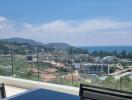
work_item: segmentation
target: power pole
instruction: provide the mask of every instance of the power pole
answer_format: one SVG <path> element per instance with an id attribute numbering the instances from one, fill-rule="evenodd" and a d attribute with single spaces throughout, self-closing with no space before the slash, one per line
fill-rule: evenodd
<path id="1" fill-rule="evenodd" d="M 73 57 L 74 59 L 73 52 L 73 48 L 72 51 L 72 86 L 73 84 L 73 61 L 74 63 L 73 59 L 74 61 Z"/>
<path id="2" fill-rule="evenodd" d="M 11 74 L 13 78 L 14 67 L 14 63 L 13 52 L 13 45 L 11 45 L 11 60 L 12 70 Z"/>
<path id="3" fill-rule="evenodd" d="M 37 60 L 38 72 L 38 81 L 40 77 L 39 76 L 40 73 L 39 68 L 39 57 L 38 46 L 36 51 L 37 53 Z"/>

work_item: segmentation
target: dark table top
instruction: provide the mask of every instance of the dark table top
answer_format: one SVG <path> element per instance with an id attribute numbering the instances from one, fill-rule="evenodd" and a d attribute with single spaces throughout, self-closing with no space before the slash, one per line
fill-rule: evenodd
<path id="1" fill-rule="evenodd" d="M 8 98 L 5 100 L 80 100 L 80 97 L 78 96 L 65 93 L 58 92 L 45 89 L 34 89 L 36 90 L 32 90 L 16 95 Z"/>

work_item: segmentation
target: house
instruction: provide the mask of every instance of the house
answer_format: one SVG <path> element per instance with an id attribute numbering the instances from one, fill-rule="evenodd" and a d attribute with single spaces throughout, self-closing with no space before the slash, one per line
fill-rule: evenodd
<path id="1" fill-rule="evenodd" d="M 80 69 L 81 67 L 80 63 L 75 63 L 73 64 L 75 69 Z"/>
<path id="2" fill-rule="evenodd" d="M 73 72 L 75 73 L 70 73 L 67 75 L 65 77 L 66 80 L 75 81 L 76 81 L 80 80 L 80 76 L 78 72 L 78 71 Z"/>
<path id="3" fill-rule="evenodd" d="M 26 62 L 29 63 L 37 62 L 37 57 L 34 55 L 27 55 L 26 58 Z"/>
<path id="4" fill-rule="evenodd" d="M 102 62 L 105 63 L 115 63 L 119 61 L 119 58 L 118 58 L 114 56 L 105 56 L 107 57 L 103 57 Z"/>
<path id="5" fill-rule="evenodd" d="M 8 55 L 1 54 L 0 56 L 0 60 L 11 60 L 11 54 L 6 54 Z"/>
<path id="6" fill-rule="evenodd" d="M 53 68 L 48 68 L 44 71 L 48 73 L 53 73 L 57 71 L 57 69 Z"/>
<path id="7" fill-rule="evenodd" d="M 101 62 L 101 58 L 98 56 L 99 57 L 95 57 L 94 62 L 100 63 Z"/>

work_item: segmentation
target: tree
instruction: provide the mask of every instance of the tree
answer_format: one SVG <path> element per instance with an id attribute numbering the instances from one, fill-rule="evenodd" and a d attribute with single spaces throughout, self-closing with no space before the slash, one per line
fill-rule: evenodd
<path id="1" fill-rule="evenodd" d="M 126 58 L 127 56 L 127 51 L 126 50 L 122 50 L 121 52 L 122 58 Z"/>
<path id="2" fill-rule="evenodd" d="M 92 52 L 92 55 L 97 56 L 98 56 L 98 51 L 96 50 Z"/>
<path id="3" fill-rule="evenodd" d="M 132 59 L 132 52 L 128 52 L 127 57 L 128 58 Z"/>
<path id="4" fill-rule="evenodd" d="M 113 53 L 114 54 L 112 55 L 117 57 L 117 53 L 116 49 Z"/>
<path id="5" fill-rule="evenodd" d="M 114 78 L 111 76 L 107 77 L 103 82 L 102 80 L 102 86 L 104 87 L 111 88 L 115 89 L 119 87 L 116 86 L 118 86 L 118 82 L 116 82 Z"/>
<path id="6" fill-rule="evenodd" d="M 67 48 L 66 51 L 69 52 L 67 53 L 71 55 L 76 54 L 88 54 L 89 53 L 88 50 L 80 48 L 72 47 Z"/>

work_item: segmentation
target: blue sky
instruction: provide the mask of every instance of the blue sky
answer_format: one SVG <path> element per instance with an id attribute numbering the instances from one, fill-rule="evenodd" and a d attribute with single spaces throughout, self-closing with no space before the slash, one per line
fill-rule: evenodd
<path id="1" fill-rule="evenodd" d="M 51 42 L 63 42 L 68 43 L 74 45 L 80 45 L 84 46 L 91 45 L 89 46 L 102 45 L 132 45 L 132 39 L 131 41 L 132 33 L 132 10 L 131 12 L 132 6 L 132 0 L 0 0 L 0 37 L 2 38 L 19 37 L 33 39 L 44 43 Z"/>

